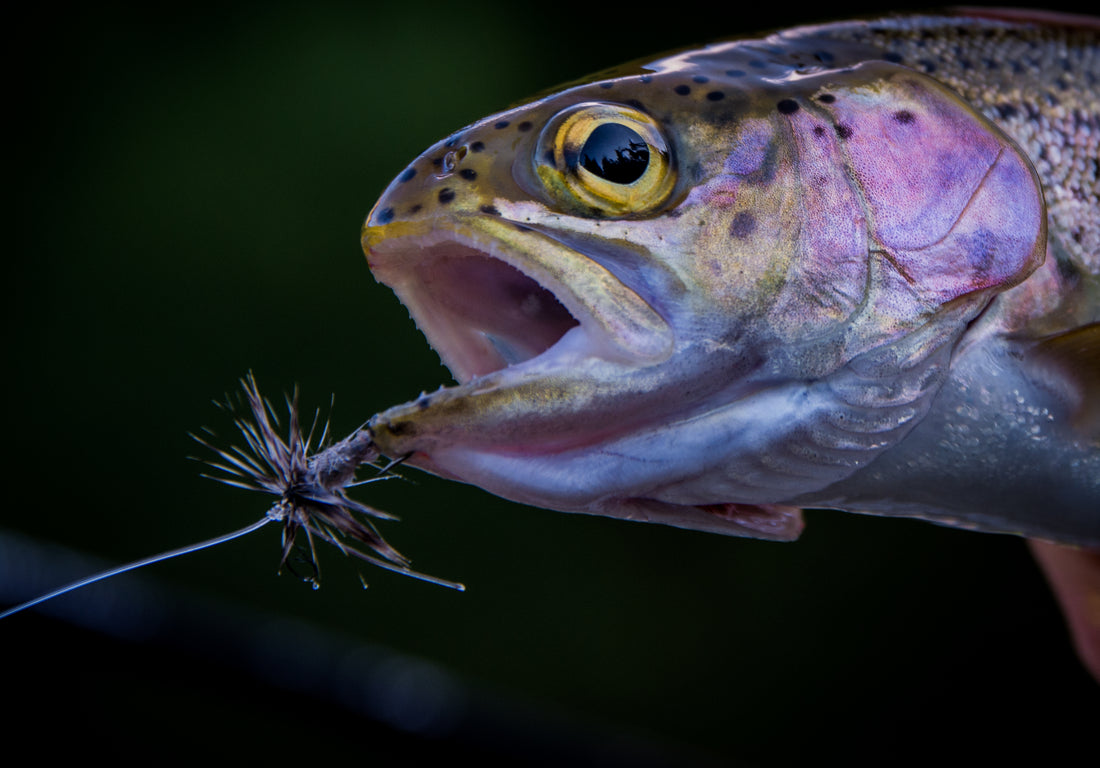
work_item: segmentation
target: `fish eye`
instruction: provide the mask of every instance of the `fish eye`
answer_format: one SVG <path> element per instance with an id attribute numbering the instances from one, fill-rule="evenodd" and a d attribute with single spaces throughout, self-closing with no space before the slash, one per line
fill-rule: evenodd
<path id="1" fill-rule="evenodd" d="M 543 129 L 535 157 L 537 173 L 547 191 L 565 207 L 586 214 L 621 216 L 637 215 L 652 211 L 667 198 L 675 180 L 671 154 L 661 129 L 651 117 L 639 110 L 621 105 L 601 103 L 583 103 L 566 109 L 554 116 Z"/>
<path id="2" fill-rule="evenodd" d="M 580 165 L 587 171 L 609 182 L 622 185 L 633 183 L 642 177 L 649 163 L 649 150 L 645 140 L 629 127 L 619 123 L 604 123 L 596 127 L 589 136 L 580 151 Z"/>

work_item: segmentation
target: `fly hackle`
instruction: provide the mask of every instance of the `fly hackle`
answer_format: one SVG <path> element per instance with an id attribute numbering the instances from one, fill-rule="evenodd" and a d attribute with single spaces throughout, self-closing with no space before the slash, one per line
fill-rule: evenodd
<path id="1" fill-rule="evenodd" d="M 260 393 L 251 372 L 242 381 L 242 395 L 217 404 L 231 413 L 245 445 L 220 448 L 208 438 L 190 435 L 217 456 L 202 461 L 222 474 L 205 476 L 225 484 L 277 497 L 262 518 L 237 530 L 97 573 L 0 612 L 0 620 L 52 599 L 97 582 L 159 562 L 220 545 L 249 534 L 273 522 L 282 524 L 282 553 L 280 565 L 317 588 L 320 582 L 320 569 L 314 540 L 328 542 L 345 554 L 392 572 L 464 592 L 464 585 L 411 570 L 408 560 L 387 543 L 371 521 L 397 519 L 393 516 L 348 497 L 348 488 L 396 476 L 391 471 L 400 461 L 378 464 L 380 456 L 365 426 L 335 444 L 325 445 L 329 430 L 327 419 L 315 452 L 311 441 L 319 420 L 316 415 L 308 432 L 303 434 L 299 413 L 297 389 L 287 400 L 287 436 L 280 434 L 280 423 L 276 411 Z M 364 465 L 371 468 L 372 476 L 357 482 L 356 469 Z M 304 532 L 307 546 L 302 546 L 300 533 Z"/>
<path id="2" fill-rule="evenodd" d="M 320 417 L 316 414 L 308 431 L 303 433 L 297 388 L 286 400 L 286 429 L 282 433 L 276 409 L 261 394 L 251 372 L 242 381 L 238 399 L 228 398 L 218 405 L 230 413 L 245 443 L 221 449 L 205 437 L 191 436 L 217 456 L 205 462 L 222 474 L 205 476 L 233 486 L 260 492 L 277 497 L 265 515 L 283 525 L 281 567 L 316 585 L 321 577 L 314 540 L 326 542 L 348 555 L 384 569 L 460 590 L 462 585 L 411 571 L 408 560 L 388 543 L 373 522 L 397 518 L 348 496 L 349 488 L 397 476 L 390 471 L 398 462 L 380 463 L 381 457 L 366 428 L 360 428 L 342 440 L 326 445 L 330 429 L 326 418 L 316 449 L 312 442 Z M 362 468 L 371 473 L 369 477 L 357 481 L 356 471 Z"/>

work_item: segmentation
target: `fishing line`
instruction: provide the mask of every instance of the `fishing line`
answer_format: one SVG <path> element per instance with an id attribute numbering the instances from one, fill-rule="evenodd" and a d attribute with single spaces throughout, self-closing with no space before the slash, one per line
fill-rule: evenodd
<path id="1" fill-rule="evenodd" d="M 203 541 L 158 554 L 136 561 L 90 576 L 18 605 L 0 613 L 0 619 L 2 619 L 69 592 L 114 576 L 168 559 L 198 551 L 227 542 L 251 533 L 276 519 L 272 517 L 266 516 L 243 528 Z"/>

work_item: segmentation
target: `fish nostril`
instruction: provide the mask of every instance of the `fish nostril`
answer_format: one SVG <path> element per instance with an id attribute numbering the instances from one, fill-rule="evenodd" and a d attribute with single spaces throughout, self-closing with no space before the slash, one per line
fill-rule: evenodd
<path id="1" fill-rule="evenodd" d="M 440 174 L 436 174 L 437 178 L 444 178 L 452 174 L 457 166 L 467 155 L 468 149 L 466 145 L 463 145 L 456 149 L 448 151 L 442 158 Z"/>

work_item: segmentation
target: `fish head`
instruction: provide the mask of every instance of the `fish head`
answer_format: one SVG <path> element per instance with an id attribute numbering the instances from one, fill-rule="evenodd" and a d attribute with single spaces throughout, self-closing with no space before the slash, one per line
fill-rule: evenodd
<path id="1" fill-rule="evenodd" d="M 953 343 L 995 294 L 1025 279 L 1046 253 L 1042 191 L 1028 161 L 998 129 L 935 80 L 888 62 L 872 61 L 836 69 L 797 66 L 801 52 L 758 43 L 720 45 L 627 67 L 480 120 L 428 149 L 392 182 L 368 216 L 361 238 L 374 277 L 394 290 L 458 383 L 376 415 L 369 426 L 382 453 L 523 503 L 765 538 L 793 539 L 802 525 L 797 511 L 783 502 L 851 474 L 907 434 L 943 380 Z"/>

